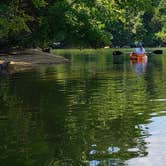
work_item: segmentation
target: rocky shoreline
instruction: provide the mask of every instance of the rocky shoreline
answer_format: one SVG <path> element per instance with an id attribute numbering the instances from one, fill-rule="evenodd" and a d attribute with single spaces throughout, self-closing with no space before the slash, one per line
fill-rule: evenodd
<path id="1" fill-rule="evenodd" d="M 10 69 L 8 70 L 12 70 L 16 72 L 25 70 L 32 69 L 41 65 L 44 64 L 46 65 L 51 64 L 69 63 L 69 60 L 61 56 L 56 55 L 52 53 L 44 52 L 40 49 L 26 49 L 28 50 L 16 51 L 9 54 L 1 54 L 0 57 L 0 64 L 2 64 L 5 62 L 9 62 L 8 68 Z"/>

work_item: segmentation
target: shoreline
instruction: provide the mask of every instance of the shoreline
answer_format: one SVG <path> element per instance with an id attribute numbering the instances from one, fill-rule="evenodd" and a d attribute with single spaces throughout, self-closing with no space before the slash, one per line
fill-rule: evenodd
<path id="1" fill-rule="evenodd" d="M 6 55 L 4 54 L 0 54 L 0 64 L 2 64 L 4 62 L 9 62 L 9 66 L 8 66 L 7 70 L 9 69 L 12 73 L 15 72 L 23 71 L 35 68 L 40 66 L 41 65 L 60 64 L 69 63 L 69 60 L 61 56 L 53 54 L 54 53 L 43 52 L 42 50 L 38 49 L 29 49 L 21 51 L 16 51 L 11 54 Z"/>

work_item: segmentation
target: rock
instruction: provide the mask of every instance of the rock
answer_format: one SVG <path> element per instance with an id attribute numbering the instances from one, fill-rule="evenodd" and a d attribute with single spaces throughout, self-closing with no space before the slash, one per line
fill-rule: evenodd
<path id="1" fill-rule="evenodd" d="M 6 70 L 8 67 L 10 63 L 9 61 L 2 61 L 4 62 L 0 63 L 0 70 Z"/>
<path id="2" fill-rule="evenodd" d="M 47 52 L 50 53 L 50 48 L 43 48 L 42 50 L 43 52 Z"/>
<path id="3" fill-rule="evenodd" d="M 5 55 L 0 57 L 1 58 L 0 63 L 0 70 L 3 71 L 1 70 L 5 71 L 4 69 L 8 67 L 8 66 L 10 62 L 10 66 L 8 70 L 12 73 L 30 69 L 37 67 L 41 65 L 53 64 L 68 63 L 69 63 L 69 60 L 63 57 L 64 56 L 59 56 L 52 53 L 44 52 L 40 49 L 27 49 L 25 50 L 18 50 L 16 55 L 10 55 L 12 54 Z M 6 62 L 3 64 L 1 63 Z"/>

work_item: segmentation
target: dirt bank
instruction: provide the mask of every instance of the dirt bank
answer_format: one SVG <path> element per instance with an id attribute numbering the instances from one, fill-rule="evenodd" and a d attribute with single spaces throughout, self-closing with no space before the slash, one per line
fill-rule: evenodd
<path id="1" fill-rule="evenodd" d="M 31 69 L 39 66 L 43 64 L 54 64 L 67 63 L 70 61 L 61 56 L 56 55 L 51 53 L 43 52 L 42 50 L 38 49 L 28 49 L 26 50 L 20 51 L 16 51 L 10 54 L 6 55 L 0 55 L 0 63 L 4 63 L 2 62 L 6 61 L 10 62 L 9 67 L 9 69 L 11 69 L 15 71 L 19 71 Z"/>

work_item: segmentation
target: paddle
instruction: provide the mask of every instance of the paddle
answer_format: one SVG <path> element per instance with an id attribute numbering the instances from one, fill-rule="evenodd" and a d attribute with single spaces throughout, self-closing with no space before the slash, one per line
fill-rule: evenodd
<path id="1" fill-rule="evenodd" d="M 148 54 L 163 54 L 163 50 L 155 50 L 151 52 L 145 52 Z M 118 50 L 117 51 L 113 51 L 113 53 L 112 54 L 116 56 L 116 55 L 120 55 L 123 54 L 123 52 Z M 126 52 L 124 53 L 129 53 L 128 54 L 132 52 Z"/>
<path id="2" fill-rule="evenodd" d="M 163 50 L 155 50 L 151 52 L 154 54 L 163 54 Z"/>
<path id="3" fill-rule="evenodd" d="M 120 55 L 124 53 L 120 51 L 113 51 L 113 53 L 111 54 L 116 55 Z"/>

